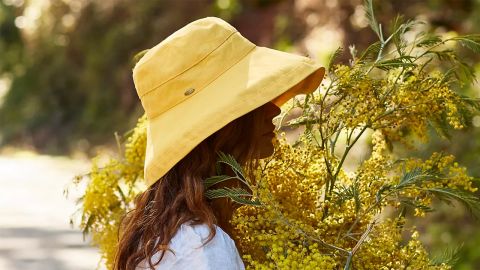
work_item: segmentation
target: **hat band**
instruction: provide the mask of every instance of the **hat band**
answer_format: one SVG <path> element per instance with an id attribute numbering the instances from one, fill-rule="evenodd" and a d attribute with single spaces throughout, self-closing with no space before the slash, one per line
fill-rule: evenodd
<path id="1" fill-rule="evenodd" d="M 240 33 L 236 32 L 229 38 L 207 56 L 187 70 L 150 91 L 141 97 L 142 104 L 145 109 L 148 118 L 152 119 L 187 99 L 192 97 L 203 89 L 246 56 L 257 46 L 243 37 Z M 185 91 L 192 88 L 195 90 L 190 94 L 185 96 Z"/>

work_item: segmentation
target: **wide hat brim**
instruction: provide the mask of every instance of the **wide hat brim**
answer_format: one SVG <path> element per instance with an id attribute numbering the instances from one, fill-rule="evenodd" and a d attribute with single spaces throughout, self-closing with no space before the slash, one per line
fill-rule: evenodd
<path id="1" fill-rule="evenodd" d="M 159 115 L 147 121 L 147 139 L 144 176 L 147 186 L 152 185 L 203 140 L 232 121 L 270 101 L 274 103 L 279 107 L 296 95 L 310 93 L 318 88 L 324 76 L 325 69 L 308 57 L 297 55 L 259 46 L 255 46 L 248 54 L 205 87 L 199 91 L 195 91 L 192 96 Z"/>

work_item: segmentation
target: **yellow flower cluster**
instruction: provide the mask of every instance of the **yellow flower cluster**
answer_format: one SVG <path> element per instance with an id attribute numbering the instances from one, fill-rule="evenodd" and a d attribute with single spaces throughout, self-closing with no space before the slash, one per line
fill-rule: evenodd
<path id="1" fill-rule="evenodd" d="M 450 267 L 444 264 L 434 265 L 431 263 L 427 253 L 419 240 L 419 233 L 413 229 L 406 231 L 411 236 L 407 243 L 401 245 L 402 239 L 401 230 L 398 228 L 399 220 L 390 219 L 377 226 L 376 230 L 360 249 L 354 262 L 354 269 L 380 269 L 384 270 L 397 269 L 423 270 L 432 269 L 450 269 Z"/>
<path id="2" fill-rule="evenodd" d="M 410 186 L 399 192 L 398 195 L 410 198 L 415 198 L 416 202 L 424 206 L 430 206 L 432 203 L 432 198 L 431 194 L 443 190 L 448 193 L 451 190 L 458 190 L 472 193 L 478 190 L 473 185 L 473 177 L 469 176 L 465 167 L 461 167 L 455 160 L 454 155 L 445 155 L 435 151 L 428 160 L 424 160 L 417 158 L 410 158 L 405 161 L 405 168 L 402 170 L 411 171 L 415 168 L 417 168 L 423 173 L 418 176 L 423 180 L 414 186 Z M 415 208 L 415 216 L 425 216 L 425 211 L 421 208 Z"/>
<path id="3" fill-rule="evenodd" d="M 235 214 L 232 222 L 235 227 L 234 236 L 244 254 L 243 258 L 249 269 L 337 269 L 345 265 L 348 254 L 359 244 L 358 252 L 352 256 L 352 269 L 451 269 L 446 263 L 436 265 L 431 262 L 427 252 L 418 239 L 418 231 L 402 229 L 400 225 L 405 222 L 400 218 L 386 218 L 379 220 L 378 215 L 387 204 L 397 206 L 398 200 L 393 200 L 393 196 L 377 197 L 379 191 L 398 184 L 402 166 L 390 161 L 384 136 L 378 129 L 372 135 L 373 150 L 371 155 L 353 175 L 339 174 L 338 185 L 351 188 L 343 190 L 339 188 L 333 197 L 328 201 L 324 200 L 324 191 L 327 174 L 323 155 L 326 153 L 301 137 L 302 147 L 291 147 L 282 136 L 275 141 L 275 154 L 265 161 L 266 166 L 262 168 L 263 176 L 256 192 L 265 207 L 241 206 Z M 472 185 L 472 178 L 467 176 L 464 168 L 458 167 L 451 156 L 441 156 L 436 153 L 429 160 L 408 159 L 403 168 L 408 171 L 417 168 L 427 169 L 434 167 L 445 173 L 444 179 L 428 184 L 430 188 L 448 187 L 454 189 L 461 188 L 471 192 L 476 190 Z M 390 190 L 390 195 L 415 196 L 420 203 L 429 205 L 432 195 L 422 190 L 427 184 L 416 186 L 411 186 L 404 190 Z M 410 235 L 411 239 L 403 245 L 402 235 Z M 357 199 L 351 194 L 345 191 L 357 192 Z M 360 240 L 365 234 L 364 242 Z M 374 223 L 371 230 L 367 229 Z"/>
<path id="4" fill-rule="evenodd" d="M 385 134 L 392 140 L 407 142 L 402 139 L 405 131 L 411 132 L 423 141 L 427 141 L 427 129 L 429 121 L 439 124 L 447 123 L 456 130 L 465 127 L 465 120 L 460 111 L 469 109 L 451 88 L 440 72 L 431 72 L 427 73 L 415 68 L 405 70 L 401 69 L 390 70 L 385 76 L 374 77 L 369 74 L 362 65 L 349 66 L 343 65 L 335 65 L 333 74 L 335 75 L 331 93 L 335 105 L 325 117 L 328 118 L 329 130 L 340 122 L 344 123 L 346 128 L 352 128 L 367 125 L 373 129 L 383 129 Z"/>
<path id="5" fill-rule="evenodd" d="M 106 162 L 102 162 L 100 155 L 93 159 L 91 170 L 88 176 L 89 181 L 82 199 L 82 210 L 81 222 L 78 226 L 83 230 L 84 234 L 88 233 L 92 235 L 92 244 L 100 248 L 101 257 L 107 269 L 112 269 L 118 237 L 118 229 L 120 222 L 121 216 L 133 207 L 133 198 L 146 187 L 143 182 L 138 180 L 143 178 L 144 155 L 146 144 L 146 116 L 144 115 L 139 120 L 136 127 L 134 128 L 124 144 L 125 147 L 123 155 L 119 157 L 110 157 Z M 84 179 L 82 176 L 77 176 L 77 184 Z"/>
<path id="6" fill-rule="evenodd" d="M 145 154 L 146 144 L 146 122 L 147 118 L 144 114 L 139 120 L 136 127 L 133 130 L 131 136 L 127 137 L 127 141 L 125 144 L 125 152 L 124 156 L 125 162 L 122 172 L 126 183 L 134 183 L 138 178 L 143 179 Z"/>
<path id="7" fill-rule="evenodd" d="M 385 209 L 401 212 L 414 209 L 416 215 L 423 216 L 436 195 L 448 199 L 457 199 L 476 190 L 466 170 L 454 161 L 454 156 L 435 153 L 428 159 L 408 158 L 402 161 L 395 160 L 389 149 L 392 141 L 406 142 L 405 138 L 411 134 L 423 140 L 427 139 L 427 122 L 447 123 L 454 128 L 463 128 L 464 118 L 459 112 L 467 110 L 462 100 L 442 79 L 438 73 L 423 73 L 413 69 L 392 69 L 380 76 L 374 77 L 361 65 L 348 66 L 336 65 L 329 86 L 302 106 L 307 111 L 299 120 L 307 122 L 306 131 L 293 146 L 287 142 L 282 132 L 274 141 L 275 151 L 272 156 L 262 160 L 253 194 L 262 202 L 262 207 L 245 205 L 237 209 L 232 220 L 235 229 L 232 236 L 237 242 L 248 269 L 450 269 L 449 265 L 432 263 L 415 230 L 404 228 L 402 218 L 387 215 Z M 117 241 L 117 232 L 121 215 L 130 210 L 135 196 L 144 190 L 143 173 L 146 142 L 146 116 L 142 116 L 124 143 L 124 150 L 119 157 L 112 157 L 103 165 L 98 157 L 94 159 L 82 203 L 82 230 L 93 235 L 93 244 L 99 246 L 104 264 L 111 270 Z M 352 172 L 344 172 L 344 161 L 351 148 L 367 128 L 373 131 L 371 138 L 371 155 Z M 339 141 L 345 139 L 342 135 L 346 135 L 343 157 Z M 288 102 L 284 108 L 291 110 L 297 106 Z M 479 203 L 473 198 L 467 199 L 466 204 Z"/>
<path id="8" fill-rule="evenodd" d="M 378 214 L 387 205 L 399 206 L 397 202 L 386 195 L 379 198 L 377 194 L 386 186 L 398 184 L 403 170 L 408 171 L 418 168 L 442 172 L 443 178 L 432 182 L 427 181 L 418 186 L 412 186 L 397 192 L 406 197 L 416 197 L 423 204 L 429 204 L 432 196 L 422 188 L 445 187 L 475 192 L 471 179 L 464 168 L 455 163 L 453 157 L 435 153 L 427 161 L 411 158 L 406 160 L 403 167 L 391 162 L 384 134 L 380 129 L 372 133 L 372 155 L 351 175 L 340 170 L 332 196 L 326 199 L 325 186 L 329 178 L 327 166 L 337 167 L 340 161 L 305 136 L 299 138 L 300 143 L 295 147 L 287 143 L 282 132 L 274 142 L 276 152 L 270 157 L 262 161 L 257 173 L 260 177 L 255 192 L 262 203 L 263 207 L 243 206 L 236 211 L 232 222 L 235 227 L 232 237 L 236 239 L 248 269 L 337 269 L 344 266 L 351 252 L 358 246 L 351 258 L 351 264 L 354 269 L 449 269 L 448 265 L 433 265 L 428 258 L 428 254 L 418 239 L 418 232 L 411 231 L 411 239 L 403 245 L 401 235 L 406 233 L 397 226 L 401 221 L 395 218 L 378 219 Z M 145 142 L 145 120 L 143 117 L 126 141 L 124 155 L 119 158 L 112 158 L 101 168 L 98 159 L 94 159 L 88 185 L 83 198 L 82 229 L 93 236 L 93 244 L 99 246 L 104 264 L 111 270 L 115 250 L 120 216 L 130 209 L 133 197 L 141 191 Z"/>
<path id="9" fill-rule="evenodd" d="M 83 201 L 83 209 L 80 226 L 84 232 L 92 234 L 92 244 L 101 247 L 101 257 L 105 262 L 107 267 L 112 268 L 114 251 L 117 241 L 116 229 L 118 225 L 121 215 L 125 209 L 121 207 L 121 196 L 118 192 L 118 175 L 116 171 L 119 167 L 119 163 L 112 158 L 102 169 L 98 167 L 99 160 L 94 158 L 89 178 L 90 180 L 84 194 Z"/>
<path id="10" fill-rule="evenodd" d="M 353 58 L 350 65 L 330 66 L 326 86 L 308 96 L 301 105 L 298 101 L 284 105 L 284 112 L 300 107 L 304 113 L 288 125 L 305 125 L 305 132 L 294 145 L 287 143 L 283 133 L 274 141 L 275 153 L 270 157 L 262 160 L 251 195 L 261 202 L 261 206 L 244 205 L 237 209 L 232 220 L 234 227 L 233 237 L 237 242 L 248 269 L 416 269 L 451 269 L 445 263 L 433 263 L 419 239 L 419 232 L 412 228 L 405 228 L 405 212 L 412 211 L 418 216 L 425 215 L 435 197 L 445 200 L 458 200 L 471 209 L 480 209 L 480 202 L 472 193 L 476 190 L 466 169 L 455 162 L 453 156 L 435 152 L 426 160 L 408 157 L 400 160 L 391 153 L 393 142 L 400 142 L 409 148 L 414 146 L 408 139 L 426 142 L 428 138 L 428 128 L 431 124 L 441 135 L 450 128 L 462 129 L 476 107 L 456 93 L 452 87 L 451 73 L 435 71 L 464 64 L 454 51 L 440 48 L 448 41 L 466 41 L 470 44 L 478 44 L 478 40 L 471 35 L 446 39 L 428 34 L 420 35 L 410 43 L 402 36 L 412 28 L 412 22 L 396 21 L 391 36 L 384 38 L 382 29 L 372 14 L 368 21 L 380 39 L 357 57 L 354 46 L 350 51 Z M 124 144 L 125 148 L 119 157 L 111 157 L 104 165 L 98 157 L 93 160 L 88 184 L 81 202 L 82 214 L 81 229 L 93 235 L 93 244 L 99 246 L 104 264 L 111 270 L 115 251 L 120 217 L 131 209 L 133 198 L 144 189 L 143 175 L 146 141 L 146 116 L 142 116 Z M 352 148 L 366 130 L 373 131 L 371 138 L 371 153 L 351 173 L 344 170 L 344 163 Z M 374 14 L 371 2 L 367 0 L 366 13 Z M 391 46 L 396 47 L 391 53 L 384 50 Z M 467 72 L 465 82 L 472 75 Z M 78 176 L 76 182 L 84 179 Z"/>

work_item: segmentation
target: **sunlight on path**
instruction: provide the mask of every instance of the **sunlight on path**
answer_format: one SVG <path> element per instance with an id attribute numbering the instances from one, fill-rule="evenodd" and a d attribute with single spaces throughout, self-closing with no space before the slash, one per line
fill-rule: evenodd
<path id="1" fill-rule="evenodd" d="M 69 219 L 75 208 L 74 202 L 75 194 L 71 194 L 67 200 L 63 194 L 63 190 L 75 174 L 84 173 L 89 167 L 88 162 L 80 160 L 72 160 L 67 158 L 44 156 L 25 152 L 12 155 L 6 155 L 0 156 L 0 270 L 8 269 L 15 270 L 35 270 L 39 269 L 58 270 L 72 269 L 79 270 L 91 270 L 96 269 L 99 257 L 96 249 L 88 245 L 88 237 L 84 243 L 81 231 L 70 226 Z"/>

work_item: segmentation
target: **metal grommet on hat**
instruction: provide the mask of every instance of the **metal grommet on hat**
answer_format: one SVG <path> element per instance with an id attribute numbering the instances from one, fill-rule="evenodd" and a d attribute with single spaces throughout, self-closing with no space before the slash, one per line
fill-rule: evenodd
<path id="1" fill-rule="evenodd" d="M 320 85 L 325 72 L 324 68 L 308 57 L 256 45 L 244 37 L 229 23 L 217 17 L 206 17 L 194 21 L 184 26 L 150 49 L 140 58 L 133 69 L 133 78 L 135 87 L 147 117 L 147 137 L 145 157 L 144 177 L 148 187 L 162 177 L 203 140 L 232 121 L 270 101 L 280 107 L 284 103 L 296 95 L 311 93 Z"/>
<path id="2" fill-rule="evenodd" d="M 194 88 L 189 88 L 185 90 L 184 95 L 187 96 L 193 93 L 195 90 Z"/>

